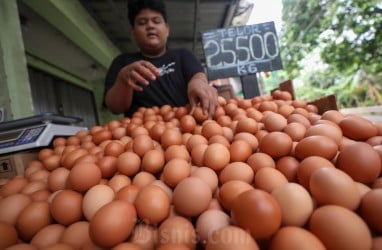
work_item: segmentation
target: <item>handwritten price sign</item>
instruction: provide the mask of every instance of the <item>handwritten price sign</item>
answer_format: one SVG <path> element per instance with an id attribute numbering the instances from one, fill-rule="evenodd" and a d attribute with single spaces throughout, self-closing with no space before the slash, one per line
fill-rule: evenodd
<path id="1" fill-rule="evenodd" d="M 230 77 L 247 75 L 265 71 L 270 71 L 282 69 L 278 40 L 275 28 L 274 22 L 267 22 L 258 24 L 232 27 L 203 32 L 202 37 L 203 46 L 207 67 L 208 78 L 211 80 Z"/>

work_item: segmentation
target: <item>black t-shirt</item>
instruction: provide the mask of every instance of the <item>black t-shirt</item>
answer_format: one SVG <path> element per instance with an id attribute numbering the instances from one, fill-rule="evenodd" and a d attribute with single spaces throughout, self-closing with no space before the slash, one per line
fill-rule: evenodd
<path id="1" fill-rule="evenodd" d="M 120 70 L 125 66 L 137 60 L 146 60 L 150 62 L 159 69 L 161 76 L 155 80 L 150 82 L 149 86 L 144 86 L 142 91 L 134 91 L 131 108 L 125 112 L 125 116 L 130 116 L 140 107 L 162 106 L 167 104 L 176 107 L 183 106 L 188 103 L 187 86 L 190 79 L 198 72 L 203 72 L 203 68 L 200 62 L 193 53 L 188 50 L 183 48 L 176 49 L 168 50 L 163 56 L 156 58 L 146 58 L 140 53 L 130 54 L 126 53 L 118 56 L 114 59 L 108 70 L 105 81 L 105 94 L 114 84 Z"/>

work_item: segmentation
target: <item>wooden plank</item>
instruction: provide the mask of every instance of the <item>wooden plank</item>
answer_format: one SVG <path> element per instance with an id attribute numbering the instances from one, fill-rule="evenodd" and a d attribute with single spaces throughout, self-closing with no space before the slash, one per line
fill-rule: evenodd
<path id="1" fill-rule="evenodd" d="M 315 100 L 307 103 L 310 104 L 315 105 L 318 109 L 318 113 L 321 114 L 322 114 L 326 111 L 331 110 L 338 110 L 337 102 L 336 98 L 337 97 L 333 94 Z"/>

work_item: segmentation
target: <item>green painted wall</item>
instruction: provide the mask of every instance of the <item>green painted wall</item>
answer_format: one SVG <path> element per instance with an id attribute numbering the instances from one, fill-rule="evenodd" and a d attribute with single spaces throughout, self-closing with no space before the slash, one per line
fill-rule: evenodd
<path id="1" fill-rule="evenodd" d="M 0 95 L 0 108 L 5 108 L 6 120 L 16 119 L 26 117 L 34 114 L 27 70 L 27 64 L 72 83 L 93 91 L 95 98 L 99 122 L 103 124 L 113 119 L 119 119 L 122 117 L 113 115 L 102 107 L 103 84 L 103 80 L 99 80 L 95 82 L 80 78 L 68 71 L 61 68 L 40 55 L 33 56 L 35 52 L 25 54 L 24 51 L 31 52 L 24 46 L 21 33 L 17 4 L 16 0 L 0 1 L 0 84 L 1 88 Z M 109 66 L 113 58 L 120 52 L 107 37 L 97 24 L 77 0 L 21 0 L 23 4 L 27 5 L 47 22 L 52 25 L 97 62 L 105 68 Z"/>
<path id="2" fill-rule="evenodd" d="M 0 85 L 1 83 L 0 106 L 4 109 L 5 115 L 5 120 L 11 120 L 25 117 L 33 115 L 33 106 L 26 63 L 22 38 L 19 21 L 17 4 L 16 0 L 8 0 L 6 1 L 0 1 Z"/>

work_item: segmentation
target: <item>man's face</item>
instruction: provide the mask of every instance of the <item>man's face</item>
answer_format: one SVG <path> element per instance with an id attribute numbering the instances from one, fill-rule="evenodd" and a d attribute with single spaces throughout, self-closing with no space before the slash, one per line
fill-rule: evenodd
<path id="1" fill-rule="evenodd" d="M 169 27 L 161 14 L 157 12 L 150 9 L 143 9 L 135 18 L 134 26 L 132 29 L 132 33 L 142 53 L 148 55 L 157 56 L 163 53 L 164 51 L 169 33 Z"/>

